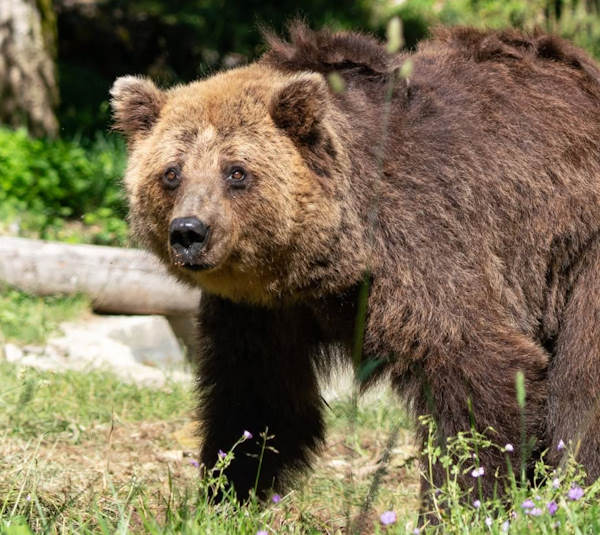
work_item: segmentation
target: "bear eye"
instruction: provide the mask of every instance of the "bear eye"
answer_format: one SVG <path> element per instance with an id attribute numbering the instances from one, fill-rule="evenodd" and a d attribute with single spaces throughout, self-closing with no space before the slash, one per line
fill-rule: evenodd
<path id="1" fill-rule="evenodd" d="M 178 168 L 174 167 L 169 167 L 164 173 L 162 177 L 162 182 L 164 187 L 171 190 L 176 189 L 179 185 L 181 181 L 180 173 Z"/>
<path id="2" fill-rule="evenodd" d="M 243 190 L 253 183 L 254 175 L 244 167 L 244 164 L 239 162 L 234 161 L 224 165 L 222 168 L 222 176 L 227 187 L 233 190 Z"/>
<path id="3" fill-rule="evenodd" d="M 234 182 L 240 183 L 241 182 L 246 178 L 246 174 L 243 168 L 239 167 L 234 167 L 230 172 L 228 179 Z"/>

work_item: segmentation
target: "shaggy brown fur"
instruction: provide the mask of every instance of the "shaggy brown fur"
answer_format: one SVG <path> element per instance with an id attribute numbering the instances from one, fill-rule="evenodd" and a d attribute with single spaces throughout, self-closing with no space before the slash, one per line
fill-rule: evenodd
<path id="1" fill-rule="evenodd" d="M 371 278 L 363 358 L 380 362 L 372 380 L 387 375 L 417 414 L 434 414 L 441 440 L 469 428 L 471 416 L 480 430 L 491 428 L 494 442 L 520 445 L 520 416 L 515 393 L 515 375 L 524 372 L 527 392 L 525 431 L 558 463 L 557 441 L 580 442 L 578 456 L 592 480 L 600 475 L 600 275 L 600 150 L 600 71 L 582 51 L 553 36 L 462 29 L 443 30 L 411 55 L 389 55 L 377 41 L 361 35 L 311 31 L 296 24 L 287 43 L 269 36 L 270 49 L 258 63 L 163 92 L 145 80 L 129 77 L 117 80 L 112 92 L 117 128 L 129 134 L 131 151 L 126 182 L 131 201 L 131 221 L 137 235 L 184 280 L 205 290 L 200 309 L 199 414 L 203 432 L 202 461 L 209 467 L 247 428 L 256 434 L 267 428 L 279 453 L 266 452 L 258 489 L 280 488 L 295 470 L 307 466 L 323 439 L 322 403 L 315 374 L 328 370 L 339 353 L 349 358 L 352 343 L 357 289 L 367 272 Z M 208 245 L 194 257 L 195 271 L 183 268 L 169 243 L 169 222 L 193 215 L 211 227 Z M 239 452 L 228 474 L 242 497 L 253 485 L 258 461 Z M 481 451 L 484 490 L 491 493 L 494 469 L 504 469 L 504 457 L 495 450 Z M 345 91 L 332 93 L 323 75 L 335 71 L 345 80 Z M 409 57 L 414 64 L 410 80 L 399 80 L 395 70 Z M 255 440 L 244 443 L 241 450 L 257 453 Z M 442 483 L 443 471 L 435 467 L 434 484 Z M 243 169 L 243 183 L 234 181 L 234 169 Z M 166 188 L 164 176 L 178 179 Z"/>

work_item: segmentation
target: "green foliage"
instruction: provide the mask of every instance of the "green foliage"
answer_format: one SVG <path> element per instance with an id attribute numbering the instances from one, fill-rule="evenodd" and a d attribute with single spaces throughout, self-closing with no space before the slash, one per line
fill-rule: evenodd
<path id="1" fill-rule="evenodd" d="M 600 2 L 596 2 L 595 6 L 591 2 L 587 3 L 583 1 L 569 0 L 559 13 L 555 10 L 550 12 L 549 19 L 547 25 L 550 30 L 563 36 L 569 39 L 578 45 L 584 48 L 594 56 L 600 60 Z"/>
<path id="2" fill-rule="evenodd" d="M 87 145 L 74 141 L 33 139 L 23 130 L 14 131 L 6 128 L 0 128 L 0 220 L 16 224 L 24 235 L 36 234 L 43 238 L 66 238 L 70 241 L 85 241 L 76 234 L 67 232 L 65 221 L 81 221 L 88 226 L 88 240 L 97 243 L 125 243 L 127 234 L 125 221 L 126 206 L 120 182 L 125 167 L 126 153 L 122 140 L 116 136 L 106 137 L 98 135 L 95 140 Z"/>
<path id="3" fill-rule="evenodd" d="M 133 422 L 162 419 L 175 422 L 188 414 L 192 409 L 191 392 L 182 385 L 173 383 L 160 389 L 153 389 L 125 383 L 110 373 L 91 371 L 86 373 L 66 371 L 58 373 L 18 366 L 0 361 L 0 374 L 3 386 L 0 395 L 0 427 L 4 433 L 27 440 L 32 439 L 56 440 L 59 436 L 71 444 L 94 437 L 94 426 L 109 425 L 113 422 Z"/>
<path id="4" fill-rule="evenodd" d="M 378 16 L 383 19 L 398 15 L 403 22 L 406 41 L 409 46 L 414 46 L 418 40 L 424 38 L 434 25 L 464 25 L 491 28 L 515 27 L 530 30 L 537 28 L 559 34 L 585 49 L 596 57 L 600 59 L 600 21 L 599 4 L 591 1 L 577 0 L 509 0 L 505 1 L 491 0 L 407 0 L 397 5 L 381 11 Z"/>
<path id="5" fill-rule="evenodd" d="M 69 297 L 54 296 L 42 297 L 32 296 L 16 289 L 0 286 L 0 342 L 16 342 L 26 344 L 32 344 L 44 342 L 47 337 L 55 332 L 61 322 L 77 317 L 87 310 L 89 303 L 83 296 Z"/>

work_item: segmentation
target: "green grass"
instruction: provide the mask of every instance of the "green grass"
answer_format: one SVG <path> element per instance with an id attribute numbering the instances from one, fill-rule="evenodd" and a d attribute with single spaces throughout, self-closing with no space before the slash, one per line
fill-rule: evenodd
<path id="1" fill-rule="evenodd" d="M 89 309 L 89 301 L 84 296 L 75 296 L 71 297 L 61 296 L 36 297 L 16 289 L 0 284 L 0 342 L 15 342 L 23 344 L 41 344 L 52 334 L 56 333 L 60 323 L 80 316 Z"/>
<path id="2" fill-rule="evenodd" d="M 0 361 L 0 374 L 3 386 L 0 396 L 0 524 L 0 533 L 18 533 L 28 525 L 32 530 L 53 533 L 132 532 L 141 533 L 246 533 L 254 535 L 259 529 L 270 527 L 278 533 L 327 533 L 345 526 L 345 512 L 349 506 L 358 507 L 370 484 L 370 477 L 384 446 L 389 418 L 384 419 L 382 428 L 375 431 L 370 424 L 357 430 L 356 437 L 346 443 L 343 432 L 348 403 L 334 403 L 328 417 L 333 431 L 319 468 L 278 504 L 265 508 L 256 503 L 240 506 L 232 501 L 216 507 L 207 503 L 206 489 L 216 481 L 201 480 L 191 461 L 197 450 L 192 421 L 194 402 L 191 388 L 176 384 L 157 390 L 123 384 L 109 374 L 89 372 L 48 373 Z M 406 502 L 415 506 L 416 480 L 413 474 L 407 487 L 393 495 L 384 490 L 380 495 L 392 506 L 407 493 Z M 411 455 L 410 430 L 405 430 L 395 460 Z M 351 493 L 348 489 L 348 468 L 355 468 Z M 362 414 L 391 414 L 386 410 L 366 410 Z"/>
<path id="3" fill-rule="evenodd" d="M 83 296 L 55 296 L 39 297 L 30 295 L 17 289 L 6 286 L 0 284 L 0 342 L 15 342 L 23 344 L 41 344 L 51 335 L 57 332 L 60 323 L 80 316 L 89 310 L 89 301 Z"/>
<path id="4" fill-rule="evenodd" d="M 329 433 L 325 448 L 312 473 L 305 475 L 281 502 L 264 506 L 254 501 L 242 506 L 230 500 L 216 507 L 207 498 L 209 487 L 222 484 L 218 471 L 201 480 L 194 465 L 198 446 L 193 418 L 194 400 L 191 386 L 173 383 L 157 390 L 124 383 L 108 372 L 50 372 L 20 366 L 0 360 L 0 535 L 18 535 L 32 533 L 126 533 L 255 534 L 260 530 L 278 534 L 355 533 L 361 525 L 366 533 L 405 534 L 415 530 L 420 477 L 411 421 L 394 397 L 385 390 L 358 404 L 349 399 L 332 402 L 326 411 Z M 447 452 L 441 451 L 433 439 L 427 446 L 427 458 L 447 465 L 448 483 L 437 493 L 434 508 L 441 518 L 440 528 L 426 527 L 421 533 L 500 534 L 508 521 L 510 533 L 526 534 L 537 533 L 600 533 L 600 482 L 586 488 L 580 468 L 571 461 L 558 473 L 539 462 L 537 486 L 512 484 L 506 500 L 484 500 L 476 507 L 477 491 L 465 495 L 456 482 L 458 474 L 469 473 L 477 465 L 472 452 L 496 446 L 480 435 L 463 434 L 451 441 Z M 6 286 L 0 290 L 0 333 L 3 340 L 23 344 L 41 343 L 57 330 L 59 323 L 88 313 L 88 302 L 82 297 L 33 297 Z M 396 522 L 384 528 L 378 518 L 385 510 L 397 513 Z M 572 500 L 568 492 L 573 485 L 583 488 L 583 498 Z M 559 507 L 553 516 L 547 509 L 552 501 Z M 532 499 L 534 506 L 526 510 L 520 504 Z"/>
<path id="5" fill-rule="evenodd" d="M 0 393 L 0 427 L 6 435 L 29 440 L 42 436 L 47 440 L 55 436 L 73 443 L 86 439 L 96 426 L 124 422 L 137 422 L 147 420 L 159 420 L 180 421 L 191 409 L 190 395 L 182 384 L 174 383 L 167 388 L 157 390 L 124 383 L 109 373 L 91 372 L 87 373 L 65 372 L 57 373 L 25 367 L 16 367 L 9 363 L 0 361 L 0 376 L 2 380 L 2 389 Z"/>
<path id="6" fill-rule="evenodd" d="M 124 384 L 107 373 L 49 373 L 0 362 L 2 385 L 0 403 L 0 533 L 14 535 L 33 532 L 56 533 L 146 533 L 235 534 L 254 535 L 260 530 L 281 534 L 345 533 L 349 520 L 354 529 L 386 448 L 390 431 L 402 423 L 371 509 L 363 518 L 364 533 L 405 534 L 415 530 L 419 473 L 412 459 L 416 455 L 406 417 L 387 393 L 354 411 L 350 400 L 334 402 L 327 414 L 330 432 L 326 447 L 313 473 L 308 475 L 278 503 L 240 505 L 230 500 L 216 507 L 207 500 L 207 488 L 221 483 L 218 471 L 201 480 L 192 462 L 197 449 L 192 422 L 194 399 L 190 388 L 175 384 L 156 390 Z M 582 472 L 571 461 L 558 476 L 541 464 L 538 468 L 540 483 L 535 487 L 515 485 L 507 501 L 483 500 L 479 509 L 473 505 L 476 495 L 465 497 L 453 480 L 457 474 L 474 468 L 473 448 L 495 447 L 483 438 L 464 434 L 452 442 L 448 458 L 431 443 L 427 449 L 432 459 L 439 458 L 448 464 L 449 481 L 436 497 L 443 524 L 438 530 L 428 526 L 421 533 L 501 534 L 504 522 L 510 522 L 509 533 L 600 533 L 600 483 L 586 488 L 581 482 Z M 397 521 L 385 529 L 378 518 L 386 509 L 397 512 Z M 580 485 L 585 493 L 578 501 L 568 498 L 571 485 Z M 526 514 L 521 504 L 531 498 L 541 515 Z M 546 505 L 553 500 L 559 507 L 551 516 Z M 555 476 L 559 478 L 558 489 L 552 484 Z"/>
<path id="7" fill-rule="evenodd" d="M 3 475 L 0 485 L 0 533 L 19 533 L 25 523 L 37 531 L 49 529 L 53 533 L 85 531 L 88 523 L 96 530 L 104 526 L 122 522 L 121 515 L 130 509 L 127 496 L 137 495 L 138 484 L 132 472 L 123 473 L 118 469 L 123 460 L 142 459 L 136 463 L 148 473 L 153 471 L 144 464 L 143 458 L 153 462 L 153 449 L 164 450 L 173 442 L 172 432 L 189 420 L 193 405 L 190 390 L 177 382 L 156 390 L 123 383 L 109 373 L 91 372 L 85 374 L 77 372 L 55 373 L 23 367 L 0 361 L 0 375 L 3 387 L 0 393 L 0 471 Z M 168 466 L 160 477 L 168 478 Z M 114 479 L 111 461 L 116 466 Z"/>

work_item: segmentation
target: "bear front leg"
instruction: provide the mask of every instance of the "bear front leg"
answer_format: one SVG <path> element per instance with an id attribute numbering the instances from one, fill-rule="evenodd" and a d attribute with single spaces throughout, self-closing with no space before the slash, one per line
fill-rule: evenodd
<path id="1" fill-rule="evenodd" d="M 200 312 L 200 355 L 197 380 L 200 399 L 198 414 L 202 438 L 201 461 L 208 470 L 216 463 L 219 450 L 228 451 L 247 429 L 254 437 L 246 440 L 235 449 L 234 459 L 225 474 L 240 499 L 245 499 L 254 487 L 262 498 L 270 488 L 282 490 L 288 477 L 298 470 L 309 466 L 312 455 L 323 442 L 324 424 L 322 414 L 322 399 L 319 392 L 312 358 L 317 350 L 315 340 L 316 328 L 307 312 L 296 309 L 270 309 L 233 303 L 210 295 L 203 295 Z M 262 438 L 260 434 L 266 431 L 271 437 L 260 461 Z"/>
<path id="2" fill-rule="evenodd" d="M 585 468 L 589 484 L 600 477 L 600 278 L 599 274 L 600 256 L 600 243 L 594 243 L 586 252 L 575 268 L 573 285 L 563 313 L 554 353 L 549 370 L 549 425 L 552 441 L 549 453 L 550 458 L 555 464 L 559 463 L 565 453 L 572 452 Z M 558 448 L 560 440 L 569 445 L 567 449 Z"/>
<path id="3" fill-rule="evenodd" d="M 518 371 L 524 372 L 526 400 L 523 416 L 527 441 L 543 445 L 546 396 L 546 380 L 548 356 L 541 347 L 516 330 L 491 322 L 488 326 L 473 326 L 473 331 L 462 337 L 462 344 L 431 351 L 424 359 L 415 377 L 419 391 L 417 409 L 420 414 L 432 414 L 437 426 L 437 439 L 442 447 L 446 445 L 447 439 L 473 427 L 478 431 L 484 433 L 498 446 L 512 445 L 511 463 L 518 477 L 521 460 L 522 412 L 517 401 L 516 378 Z M 493 447 L 479 450 L 477 464 L 484 469 L 477 478 L 469 472 L 461 475 L 459 481 L 464 491 L 472 489 L 473 493 L 468 498 L 490 497 L 495 493 L 502 494 L 505 484 L 494 477 L 494 473 L 507 474 L 506 454 L 500 449 Z M 422 483 L 423 513 L 431 506 L 431 486 L 442 487 L 446 480 L 446 469 L 439 464 L 434 464 L 431 472 Z M 425 438 L 426 429 L 421 438 Z"/>

